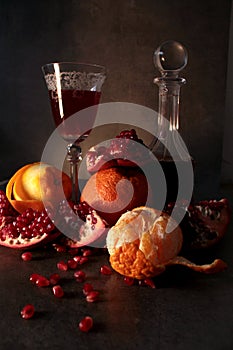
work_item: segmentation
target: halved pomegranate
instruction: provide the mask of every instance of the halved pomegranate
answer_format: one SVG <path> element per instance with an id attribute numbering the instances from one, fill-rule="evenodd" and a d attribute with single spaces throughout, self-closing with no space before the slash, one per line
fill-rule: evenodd
<path id="1" fill-rule="evenodd" d="M 225 198 L 220 200 L 205 200 L 190 204 L 187 208 L 184 204 L 175 204 L 181 212 L 185 212 L 185 215 L 180 224 L 183 233 L 184 239 L 183 249 L 194 249 L 207 248 L 213 246 L 221 240 L 225 234 L 228 226 L 230 222 L 230 218 L 231 212 L 228 200 Z M 169 214 L 174 207 L 174 203 L 170 203 L 167 210 Z"/>
<path id="2" fill-rule="evenodd" d="M 86 159 L 87 169 L 90 173 L 94 173 L 101 169 L 105 169 L 119 166 L 128 167 L 142 166 L 150 161 L 150 154 L 149 150 L 145 145 L 142 140 L 138 138 L 135 129 L 129 130 L 124 130 L 119 133 L 114 140 L 113 138 L 110 143 L 103 145 L 92 147 L 87 153 Z"/>
<path id="3" fill-rule="evenodd" d="M 86 202 L 82 202 L 76 205 L 70 202 L 62 201 L 59 208 L 55 223 L 59 221 L 59 227 L 63 227 L 62 232 L 67 236 L 66 241 L 66 245 L 71 248 L 75 248 L 87 245 L 97 247 L 104 247 L 108 230 L 108 226 L 107 222 L 98 215 L 95 210 L 90 207 Z"/>
<path id="4" fill-rule="evenodd" d="M 56 229 L 54 225 L 48 216 L 45 210 L 41 212 L 34 210 L 30 208 L 25 211 L 20 215 L 13 209 L 4 192 L 5 191 L 0 191 L 0 245 L 12 248 L 25 249 L 29 247 L 33 247 L 39 244 L 46 244 L 50 241 L 56 238 L 60 233 Z"/>

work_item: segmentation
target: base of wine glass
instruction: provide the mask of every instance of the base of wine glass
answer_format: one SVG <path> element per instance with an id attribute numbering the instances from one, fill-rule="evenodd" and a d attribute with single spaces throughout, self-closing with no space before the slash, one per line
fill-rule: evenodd
<path id="1" fill-rule="evenodd" d="M 67 160 L 69 161 L 70 165 L 70 173 L 72 184 L 72 202 L 77 203 L 79 198 L 79 194 L 78 177 L 78 164 L 82 159 L 82 152 L 81 148 L 79 144 L 73 143 L 71 143 L 67 145 Z"/>

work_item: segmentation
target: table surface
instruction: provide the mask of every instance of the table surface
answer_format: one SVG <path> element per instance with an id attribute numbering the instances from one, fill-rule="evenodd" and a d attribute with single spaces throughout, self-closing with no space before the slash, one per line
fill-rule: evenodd
<path id="1" fill-rule="evenodd" d="M 233 244 L 233 226 L 232 221 L 228 231 L 221 243 L 208 253 L 206 251 L 192 258 L 208 262 L 215 258 L 221 258 L 228 263 L 228 270 L 217 274 L 209 275 L 194 272 L 184 267 L 171 267 L 163 274 L 155 278 L 156 289 L 137 285 L 129 286 L 124 283 L 123 277 L 114 272 L 109 276 L 100 275 L 100 267 L 104 264 L 108 264 L 108 255 L 105 249 L 90 257 L 88 262 L 82 265 L 82 270 L 86 272 L 86 282 L 90 282 L 100 293 L 100 301 L 93 303 L 87 303 L 81 289 L 83 284 L 74 280 L 72 269 L 61 273 L 61 283 L 65 292 L 64 298 L 59 299 L 54 297 L 50 287 L 40 288 L 33 285 L 29 280 L 30 273 L 40 273 L 46 276 L 58 271 L 56 265 L 59 260 L 66 260 L 71 256 L 69 252 L 59 253 L 52 248 L 33 250 L 33 259 L 29 262 L 23 262 L 21 258 L 21 251 L 0 247 L 1 260 L 0 269 L 0 310 L 1 314 L 0 323 L 0 350 L 17 349 L 74 349 L 127 349 L 192 350 L 227 350 L 233 349 L 233 256 L 232 252 Z M 88 333 L 82 333 L 78 328 L 79 321 L 86 315 L 92 316 L 94 321 L 94 328 Z M 21 308 L 28 303 L 34 304 L 36 311 L 34 318 L 27 320 L 22 319 L 20 315 Z M 233 197 L 233 189 L 230 187 L 223 192 L 231 201 Z"/>

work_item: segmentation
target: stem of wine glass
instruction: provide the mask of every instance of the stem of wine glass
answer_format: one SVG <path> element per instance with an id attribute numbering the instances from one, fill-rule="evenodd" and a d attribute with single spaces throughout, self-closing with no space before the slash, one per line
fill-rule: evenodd
<path id="1" fill-rule="evenodd" d="M 67 158 L 70 164 L 70 173 L 72 184 L 72 201 L 75 203 L 79 202 L 78 201 L 79 194 L 78 177 L 78 164 L 82 159 L 82 154 L 81 147 L 77 144 L 73 143 L 75 144 L 68 144 L 67 149 Z"/>

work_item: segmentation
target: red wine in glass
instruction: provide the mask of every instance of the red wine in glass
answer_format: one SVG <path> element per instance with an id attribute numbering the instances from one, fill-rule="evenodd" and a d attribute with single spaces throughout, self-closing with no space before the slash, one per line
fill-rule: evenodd
<path id="1" fill-rule="evenodd" d="M 70 174 L 73 186 L 72 200 L 77 203 L 78 197 L 77 163 L 81 160 L 81 150 L 80 143 L 89 135 L 94 123 L 101 94 L 101 89 L 106 77 L 105 67 L 94 64 L 90 64 L 71 62 L 61 62 L 59 63 L 50 63 L 43 66 L 42 69 L 49 94 L 52 112 L 56 127 L 62 138 L 67 141 L 67 158 L 70 163 Z"/>
<path id="2" fill-rule="evenodd" d="M 66 119 L 78 112 L 87 108 L 91 106 L 96 106 L 96 108 L 89 109 L 88 120 L 88 124 L 92 126 L 94 123 L 97 111 L 97 107 L 99 103 L 101 95 L 101 91 L 95 91 L 72 89 L 62 89 L 61 94 L 63 109 L 63 115 L 61 115 L 59 104 L 59 100 L 57 91 L 49 90 L 49 94 L 52 112 L 56 126 L 59 126 L 59 131 L 62 137 L 67 141 L 73 140 L 74 138 L 78 138 L 79 142 L 87 137 L 91 130 L 83 130 L 83 119 L 82 121 L 82 125 L 77 122 L 75 126 L 66 122 Z M 79 118 L 77 114 L 77 119 Z M 81 133 L 84 131 L 84 134 Z"/>

